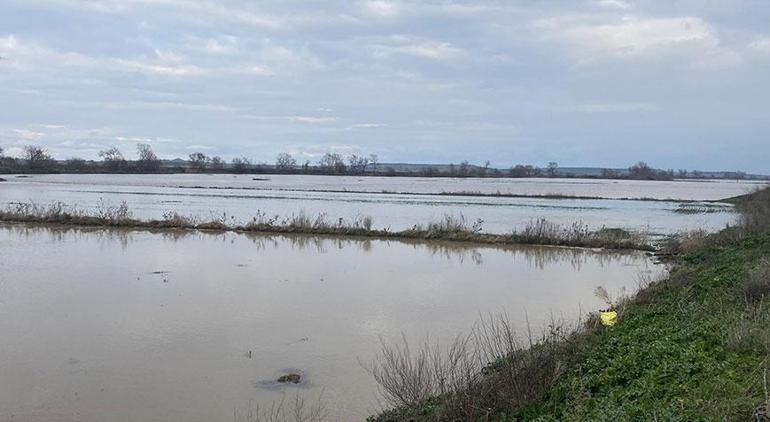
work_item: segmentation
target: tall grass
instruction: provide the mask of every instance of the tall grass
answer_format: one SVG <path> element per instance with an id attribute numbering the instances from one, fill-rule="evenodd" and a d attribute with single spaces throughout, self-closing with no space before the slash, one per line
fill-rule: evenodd
<path id="1" fill-rule="evenodd" d="M 553 244 L 565 246 L 585 246 L 601 248 L 624 248 L 633 249 L 640 245 L 649 245 L 649 240 L 645 234 L 637 232 L 631 232 L 620 229 L 604 228 L 593 231 L 586 225 L 580 222 L 575 222 L 569 225 L 561 225 L 542 218 L 529 221 L 522 230 L 513 232 L 510 237 L 518 243 L 533 244 Z"/>
<path id="2" fill-rule="evenodd" d="M 502 413 L 517 411 L 541 397 L 559 378 L 567 364 L 574 359 L 580 340 L 587 333 L 582 322 L 570 327 L 562 322 L 553 322 L 536 340 L 529 331 L 523 339 L 504 314 L 480 319 L 469 335 L 458 337 L 445 347 L 427 340 L 414 352 L 404 338 L 400 344 L 391 345 L 383 343 L 378 359 L 366 367 L 379 385 L 387 404 L 393 408 L 372 419 L 378 421 L 427 420 L 489 420 Z"/>

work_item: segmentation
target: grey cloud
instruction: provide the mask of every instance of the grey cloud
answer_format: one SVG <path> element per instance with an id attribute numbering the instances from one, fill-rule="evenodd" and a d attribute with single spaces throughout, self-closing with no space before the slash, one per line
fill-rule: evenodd
<path id="1" fill-rule="evenodd" d="M 130 154 L 136 142 L 150 142 L 162 157 L 183 156 L 196 147 L 227 157 L 245 155 L 259 161 L 271 161 L 279 151 L 289 151 L 306 160 L 330 151 L 379 154 L 382 161 L 457 162 L 464 159 L 506 166 L 520 162 L 615 166 L 643 159 L 661 167 L 734 168 L 763 172 L 770 147 L 763 138 L 770 128 L 770 89 L 765 82 L 770 61 L 769 4 L 747 0 L 740 9 L 729 2 L 592 0 L 539 2 L 339 1 L 304 3 L 279 1 L 107 0 L 15 0 L 6 2 L 0 21 L 0 145 L 12 152 L 25 143 L 40 143 L 59 156 L 81 155 L 94 159 L 97 145 L 118 145 Z"/>

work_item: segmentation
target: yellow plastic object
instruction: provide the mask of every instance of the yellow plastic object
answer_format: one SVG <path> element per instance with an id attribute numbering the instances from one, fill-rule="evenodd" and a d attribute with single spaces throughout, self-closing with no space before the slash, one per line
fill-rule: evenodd
<path id="1" fill-rule="evenodd" d="M 617 312 L 613 311 L 607 311 L 605 312 L 600 312 L 600 318 L 602 325 L 607 327 L 615 325 L 617 321 Z"/>

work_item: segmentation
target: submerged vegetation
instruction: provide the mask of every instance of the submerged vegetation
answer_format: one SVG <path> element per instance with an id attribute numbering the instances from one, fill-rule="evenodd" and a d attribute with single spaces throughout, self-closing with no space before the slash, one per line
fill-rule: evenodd
<path id="1" fill-rule="evenodd" d="M 31 203 L 15 203 L 0 211 L 0 221 L 6 222 L 79 226 L 154 229 L 189 229 L 223 231 L 358 236 L 363 237 L 440 240 L 498 244 L 528 244 L 618 249 L 653 250 L 645 235 L 618 229 L 602 229 L 593 231 L 581 223 L 564 226 L 542 219 L 532 220 L 522 229 L 506 234 L 491 234 L 482 232 L 483 220 L 470 222 L 463 216 L 445 215 L 441 220 L 424 225 L 416 225 L 400 232 L 374 228 L 371 217 L 361 216 L 351 219 L 330 220 L 324 213 L 310 216 L 302 212 L 286 217 L 272 216 L 260 211 L 250 220 L 244 223 L 227 214 L 213 215 L 206 220 L 171 212 L 165 213 L 161 219 L 145 220 L 134 218 L 126 203 L 114 207 L 100 202 L 94 211 L 89 211 L 57 202 L 46 205 Z"/>
<path id="2" fill-rule="evenodd" d="M 716 213 L 733 212 L 734 210 L 732 206 L 727 204 L 700 202 L 681 202 L 674 211 L 675 213 L 684 214 L 705 214 Z"/>
<path id="3" fill-rule="evenodd" d="M 444 349 L 428 343 L 412 353 L 407 344 L 383 347 L 380 359 L 369 367 L 392 409 L 370 418 L 374 421 L 429 420 L 688 420 L 692 419 L 763 420 L 770 418 L 770 400 L 767 374 L 770 362 L 770 205 L 770 188 L 740 200 L 741 224 L 710 235 L 703 233 L 687 236 L 670 247 L 676 263 L 666 279 L 643 281 L 636 296 L 616 299 L 606 298 L 609 307 L 618 312 L 618 324 L 603 328 L 596 314 L 572 326 L 555 322 L 540 337 L 520 336 L 504 318 L 483 320 L 469 336 L 460 338 Z"/>

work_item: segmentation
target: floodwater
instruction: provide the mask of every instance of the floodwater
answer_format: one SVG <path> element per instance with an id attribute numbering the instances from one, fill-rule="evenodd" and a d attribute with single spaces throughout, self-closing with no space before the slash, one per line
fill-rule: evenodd
<path id="1" fill-rule="evenodd" d="M 442 342 L 468 331 L 481 314 L 504 311 L 522 332 L 527 319 L 536 332 L 554 317 L 571 319 L 604 306 L 593 294 L 594 287 L 605 286 L 613 296 L 636 287 L 639 275 L 662 271 L 640 253 L 600 252 L 582 249 L 535 247 L 498 247 L 458 244 L 224 233 L 120 231 L 35 228 L 21 225 L 0 225 L 0 420 L 27 421 L 234 421 L 234 413 L 299 394 L 311 401 L 321 394 L 331 420 L 361 420 L 379 408 L 376 385 L 360 363 L 374 360 L 381 340 L 397 343 L 403 335 L 414 344 L 429 337 Z M 302 372 L 306 381 L 296 386 L 278 386 L 271 382 L 289 369 Z"/>
<path id="2" fill-rule="evenodd" d="M 367 216 L 373 219 L 374 227 L 401 230 L 440 219 L 446 214 L 465 217 L 469 222 L 483 220 L 483 231 L 491 233 L 505 233 L 523 226 L 533 219 L 542 218 L 561 224 L 584 223 L 593 229 L 613 227 L 663 234 L 696 229 L 717 230 L 735 221 L 735 216 L 727 206 L 723 212 L 698 213 L 675 213 L 682 200 L 704 201 L 720 199 L 751 192 L 763 184 L 747 181 L 630 181 L 579 179 L 475 179 L 277 175 L 210 175 L 175 174 L 171 175 L 56 175 L 8 176 L 8 181 L 0 184 L 0 207 L 15 202 L 33 201 L 43 204 L 57 201 L 93 210 L 99 204 L 116 205 L 123 201 L 127 202 L 135 217 L 156 219 L 170 211 L 204 219 L 225 215 L 240 222 L 249 221 L 258 211 L 283 217 L 301 213 L 312 215 L 323 213 L 332 221 Z M 564 195 L 608 198 L 596 200 L 489 197 L 426 194 L 472 192 L 526 195 Z M 621 198 L 672 199 L 668 201 L 628 201 Z"/>

